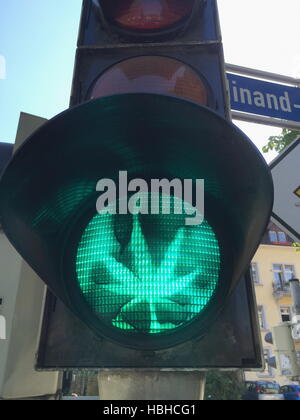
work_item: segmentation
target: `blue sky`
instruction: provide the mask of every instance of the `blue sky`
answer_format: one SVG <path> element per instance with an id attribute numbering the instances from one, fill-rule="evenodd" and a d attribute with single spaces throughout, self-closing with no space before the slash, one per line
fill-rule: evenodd
<path id="1" fill-rule="evenodd" d="M 20 111 L 50 118 L 68 107 L 82 0 L 0 0 L 0 68 L 2 55 L 6 59 L 6 79 L 2 79 L 0 70 L 0 141 L 14 142 Z M 299 45 L 300 33 L 299 17 L 300 13 L 300 0 L 294 0 L 250 0 L 218 0 L 223 34 L 225 57 L 227 62 L 300 78 L 300 49 Z M 235 122 L 254 142 L 261 149 L 270 135 L 280 134 L 281 129 L 268 126 Z"/>
<path id="2" fill-rule="evenodd" d="M 81 8 L 81 0 L 53 0 L 49 1 L 33 0 L 0 0 L 0 55 L 5 58 L 6 66 L 6 79 L 0 79 L 0 141 L 14 142 L 20 110 L 47 118 L 51 117 L 68 107 L 79 23 Z"/>

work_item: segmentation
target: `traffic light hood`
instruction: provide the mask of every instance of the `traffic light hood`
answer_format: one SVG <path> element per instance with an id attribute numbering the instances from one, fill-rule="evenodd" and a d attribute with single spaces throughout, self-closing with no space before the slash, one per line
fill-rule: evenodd
<path id="1" fill-rule="evenodd" d="M 203 8 L 205 1 L 201 0 L 168 0 L 137 0 L 119 0 L 115 1 L 107 0 L 93 0 L 92 4 L 98 11 L 98 17 L 104 26 L 108 26 L 115 31 L 120 33 L 124 36 L 134 34 L 141 39 L 148 34 L 161 35 L 173 35 L 174 31 L 182 30 L 184 27 L 198 10 Z"/>
<path id="2" fill-rule="evenodd" d="M 81 306 L 80 296 L 74 292 L 75 254 L 83 229 L 91 221 L 91 214 L 96 215 L 97 183 L 102 178 L 118 181 L 119 171 L 127 171 L 129 179 L 140 178 L 147 180 L 155 178 L 205 180 L 205 219 L 216 233 L 221 254 L 220 284 L 213 292 L 212 305 L 208 305 L 196 329 L 192 322 L 179 341 L 199 333 L 219 307 L 223 305 L 227 296 L 246 270 L 257 248 L 268 223 L 273 202 L 273 185 L 269 169 L 260 153 L 253 144 L 239 129 L 208 108 L 178 98 L 149 94 L 126 94 L 101 98 L 70 109 L 52 119 L 35 132 L 16 152 L 0 180 L 0 213 L 2 226 L 9 239 L 22 256 L 62 301 L 98 334 L 97 319 L 90 316 L 88 306 Z M 167 339 L 163 344 L 152 343 L 152 347 L 169 346 Z M 133 229 L 131 220 L 128 230 Z M 109 335 L 104 326 L 104 334 Z"/>
<path id="3" fill-rule="evenodd" d="M 13 145 L 8 143 L 0 143 L 0 176 L 1 174 L 1 173 L 8 163 L 12 155 L 13 149 Z"/>

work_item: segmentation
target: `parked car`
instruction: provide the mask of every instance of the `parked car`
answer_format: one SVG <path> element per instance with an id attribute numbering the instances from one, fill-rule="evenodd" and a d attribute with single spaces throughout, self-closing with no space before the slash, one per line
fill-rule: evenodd
<path id="1" fill-rule="evenodd" d="M 286 385 L 281 387 L 280 391 L 283 395 L 285 400 L 300 400 L 300 386 L 298 385 Z"/>
<path id="2" fill-rule="evenodd" d="M 245 383 L 246 387 L 246 391 L 243 396 L 243 400 L 284 400 L 284 396 L 280 391 L 280 386 L 278 383 L 269 381 L 248 381 Z"/>

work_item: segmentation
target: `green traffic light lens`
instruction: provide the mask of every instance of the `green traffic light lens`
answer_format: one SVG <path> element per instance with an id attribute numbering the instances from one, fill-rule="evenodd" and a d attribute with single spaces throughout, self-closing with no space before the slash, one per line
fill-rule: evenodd
<path id="1" fill-rule="evenodd" d="M 96 214 L 88 223 L 82 234 L 77 248 L 76 269 L 79 288 L 88 304 L 100 321 L 108 326 L 127 333 L 141 333 L 153 335 L 175 330 L 188 324 L 201 314 L 213 297 L 218 286 L 221 262 L 219 242 L 210 224 L 205 220 L 199 226 L 185 226 L 183 217 L 176 214 L 138 215 L 126 215 Z"/>

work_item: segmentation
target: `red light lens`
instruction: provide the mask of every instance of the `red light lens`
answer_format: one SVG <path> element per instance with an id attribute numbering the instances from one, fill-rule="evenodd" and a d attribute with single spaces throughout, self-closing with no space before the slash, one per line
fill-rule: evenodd
<path id="1" fill-rule="evenodd" d="M 131 93 L 153 93 L 170 95 L 188 99 L 203 105 L 208 105 L 208 94 L 206 85 L 198 74 L 190 67 L 180 61 L 166 57 L 156 56 L 140 56 L 123 61 L 115 65 L 102 74 L 96 82 L 91 93 L 90 99 L 116 94 Z"/>
<path id="2" fill-rule="evenodd" d="M 103 0 L 103 10 L 107 17 L 119 25 L 127 29 L 148 30 L 163 29 L 173 25 L 188 17 L 191 13 L 196 0 Z"/>

